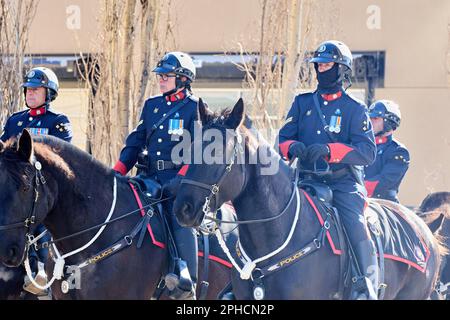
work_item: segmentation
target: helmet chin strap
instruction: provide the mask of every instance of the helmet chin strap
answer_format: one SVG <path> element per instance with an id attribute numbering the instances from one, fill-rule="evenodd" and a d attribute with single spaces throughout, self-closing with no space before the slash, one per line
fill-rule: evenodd
<path id="1" fill-rule="evenodd" d="M 177 76 L 176 81 L 176 87 L 173 89 L 164 93 L 163 92 L 163 97 L 169 96 L 176 93 L 178 90 L 182 89 L 186 89 L 190 91 L 190 86 L 188 82 L 189 81 L 181 81 Z"/>
<path id="2" fill-rule="evenodd" d="M 386 133 L 395 131 L 395 130 L 391 125 L 386 123 L 386 120 L 385 122 L 383 118 L 384 125 L 383 126 L 383 130 L 376 134 L 375 137 L 380 137 L 384 135 Z"/>
<path id="3" fill-rule="evenodd" d="M 351 87 L 352 85 L 351 76 L 350 78 L 349 72 L 344 68 L 348 68 L 341 64 L 339 64 L 339 69 L 338 73 L 339 75 L 338 82 L 341 82 L 341 80 L 343 84 L 346 82 L 348 82 L 348 86 L 345 86 L 343 85 L 345 91 Z"/>
<path id="4" fill-rule="evenodd" d="M 385 129 L 384 129 L 375 135 L 375 137 L 379 137 L 384 136 L 384 134 L 389 132 L 394 131 L 392 128 L 387 130 Z"/>
<path id="5" fill-rule="evenodd" d="M 175 88 L 171 90 L 164 93 L 163 92 L 163 97 L 169 96 L 177 92 L 180 88 L 176 87 Z"/>

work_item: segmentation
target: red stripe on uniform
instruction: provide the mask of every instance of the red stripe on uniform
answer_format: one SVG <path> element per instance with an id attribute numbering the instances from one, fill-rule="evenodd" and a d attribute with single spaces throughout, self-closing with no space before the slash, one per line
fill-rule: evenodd
<path id="1" fill-rule="evenodd" d="M 370 181 L 366 180 L 365 182 L 365 186 L 368 194 L 368 197 L 372 197 L 377 185 L 379 184 L 379 181 Z"/>
<path id="2" fill-rule="evenodd" d="M 114 165 L 113 170 L 114 170 L 118 172 L 123 175 L 126 175 L 128 171 L 124 163 L 123 164 L 120 160 Z"/>
<path id="3" fill-rule="evenodd" d="M 287 159 L 289 159 L 288 155 L 288 151 L 291 144 L 297 141 L 293 140 L 289 140 L 279 144 L 279 146 L 280 150 L 283 156 Z"/>
<path id="4" fill-rule="evenodd" d="M 179 100 L 183 100 L 185 96 L 185 94 L 182 90 L 181 92 L 176 93 L 169 96 L 166 96 L 166 101 L 168 101 L 175 102 Z"/>
<path id="5" fill-rule="evenodd" d="M 383 144 L 387 142 L 388 138 L 389 137 L 377 137 L 376 136 L 375 141 L 377 145 L 379 144 Z"/>
<path id="6" fill-rule="evenodd" d="M 342 95 L 342 91 L 339 91 L 339 92 L 332 94 L 323 94 L 321 95 L 324 100 L 328 101 L 332 101 L 337 99 L 341 97 Z"/>
<path id="7" fill-rule="evenodd" d="M 32 109 L 30 107 L 29 114 L 32 116 L 37 116 L 42 115 L 46 113 L 46 107 L 44 107 L 46 106 Z"/>
<path id="8" fill-rule="evenodd" d="M 181 169 L 179 170 L 178 175 L 185 176 L 189 167 L 189 165 L 183 165 Z"/>
<path id="9" fill-rule="evenodd" d="M 341 162 L 346 155 L 350 152 L 354 150 L 354 149 L 344 144 L 340 143 L 329 143 L 328 146 L 330 150 L 330 156 L 329 163 L 337 163 Z"/>

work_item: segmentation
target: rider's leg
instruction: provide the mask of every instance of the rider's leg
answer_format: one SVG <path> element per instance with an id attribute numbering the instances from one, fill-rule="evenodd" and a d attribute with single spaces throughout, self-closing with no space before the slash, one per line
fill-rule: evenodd
<path id="1" fill-rule="evenodd" d="M 175 280 L 172 286 L 176 285 L 179 290 L 173 292 L 171 296 L 172 298 L 181 299 L 195 299 L 195 293 L 198 270 L 198 263 L 197 259 L 198 254 L 197 239 L 194 229 L 190 228 L 180 227 L 172 210 L 172 206 L 167 206 L 170 211 L 170 218 L 172 226 L 173 234 L 179 257 L 180 257 L 182 261 L 178 263 L 179 269 L 180 269 L 176 279 L 173 274 L 166 275 L 166 282 Z M 171 285 L 169 282 L 168 287 Z"/>
<path id="2" fill-rule="evenodd" d="M 365 299 L 376 300 L 378 289 L 378 266 L 375 246 L 370 237 L 363 213 L 366 206 L 365 196 L 358 192 L 352 192 L 350 193 L 338 191 L 334 191 L 334 205 L 338 210 L 343 224 L 346 230 L 360 269 L 363 277 L 355 287 L 351 297 L 353 299 Z"/>
<path id="3" fill-rule="evenodd" d="M 37 251 L 39 261 L 45 264 L 48 258 L 49 251 L 48 248 L 42 248 Z M 38 245 L 43 243 L 51 240 L 51 236 L 49 232 L 47 230 L 47 233 L 41 238 L 37 241 Z M 37 236 L 46 230 L 46 228 L 42 224 L 37 227 L 37 228 L 35 232 L 35 236 Z"/>
<path id="4" fill-rule="evenodd" d="M 30 248 L 29 255 L 30 269 L 35 280 L 39 285 L 44 286 L 47 282 L 47 277 L 45 271 L 44 265 L 47 260 L 48 256 L 48 248 L 43 248 L 37 251 L 34 249 L 34 245 Z M 49 292 L 40 289 L 34 286 L 30 279 L 28 279 L 28 276 L 25 276 L 24 283 L 24 290 L 39 295 L 45 295 Z M 34 234 L 36 237 L 46 230 L 42 224 L 36 227 Z M 37 243 L 40 244 L 51 239 L 51 235 L 47 232 Z"/>

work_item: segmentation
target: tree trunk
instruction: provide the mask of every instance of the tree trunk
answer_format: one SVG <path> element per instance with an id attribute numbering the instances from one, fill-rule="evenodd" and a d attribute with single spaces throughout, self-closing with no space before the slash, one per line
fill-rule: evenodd
<path id="1" fill-rule="evenodd" d="M 298 82 L 298 76 L 300 69 L 300 65 L 299 61 L 301 37 L 302 19 L 302 11 L 305 1 L 306 0 L 291 0 L 289 13 L 287 34 L 288 38 L 287 49 L 285 53 L 285 59 L 283 71 L 282 92 L 281 97 L 280 106 L 285 106 L 292 102 L 295 92 L 293 91 L 297 88 Z M 278 113 L 280 119 L 283 115 L 283 108 L 279 108 Z"/>
<path id="2" fill-rule="evenodd" d="M 129 132 L 129 119 L 130 105 L 131 87 L 130 87 L 132 72 L 132 62 L 134 50 L 134 15 L 136 4 L 136 0 L 126 0 L 125 9 L 123 16 L 124 21 L 121 32 L 122 38 L 119 59 L 119 65 L 120 75 L 118 80 L 119 86 L 118 104 L 119 112 L 119 125 L 118 123 L 119 132 L 118 139 L 122 142 Z"/>
<path id="3" fill-rule="evenodd" d="M 84 79 L 90 89 L 90 106 L 88 124 L 88 146 L 94 157 L 108 165 L 114 164 L 117 160 L 126 137 L 130 132 L 130 126 L 134 127 L 142 110 L 143 102 L 152 83 L 150 72 L 161 52 L 167 48 L 167 41 L 171 39 L 165 33 L 173 15 L 170 1 L 162 2 L 155 0 L 104 0 L 101 13 L 102 29 L 99 35 L 98 47 L 91 50 L 97 52 L 87 61 L 83 58 Z M 172 17 L 169 15 L 167 19 L 159 19 L 160 12 L 172 12 Z"/>
<path id="4" fill-rule="evenodd" d="M 36 12 L 37 2 L 30 0 L 22 0 L 12 1 L 0 0 L 0 125 L 3 127 L 7 119 L 11 114 L 20 110 L 23 103 L 23 91 L 20 87 L 23 80 L 24 59 L 28 41 L 28 32 Z"/>

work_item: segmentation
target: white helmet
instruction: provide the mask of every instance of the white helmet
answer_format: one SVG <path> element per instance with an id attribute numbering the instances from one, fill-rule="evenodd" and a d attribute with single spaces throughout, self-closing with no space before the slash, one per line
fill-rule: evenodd
<path id="1" fill-rule="evenodd" d="M 22 86 L 26 93 L 26 88 L 34 88 L 43 87 L 47 88 L 47 103 L 54 100 L 57 97 L 59 88 L 59 83 L 58 79 L 56 75 L 53 71 L 48 68 L 44 67 L 37 67 L 30 70 L 26 75 L 23 82 Z"/>
<path id="2" fill-rule="evenodd" d="M 372 118 L 383 118 L 385 123 L 385 127 L 388 127 L 383 131 L 388 131 L 397 129 L 400 125 L 401 119 L 401 114 L 400 109 L 398 104 L 393 101 L 389 100 L 378 100 L 373 103 L 369 108 L 369 116 Z"/>
<path id="3" fill-rule="evenodd" d="M 184 76 L 188 78 L 190 83 L 195 80 L 196 73 L 196 69 L 191 57 L 187 54 L 182 52 L 169 52 L 158 62 L 157 66 L 153 70 L 153 72 L 162 73 L 162 74 L 172 72 L 180 76 Z"/>

